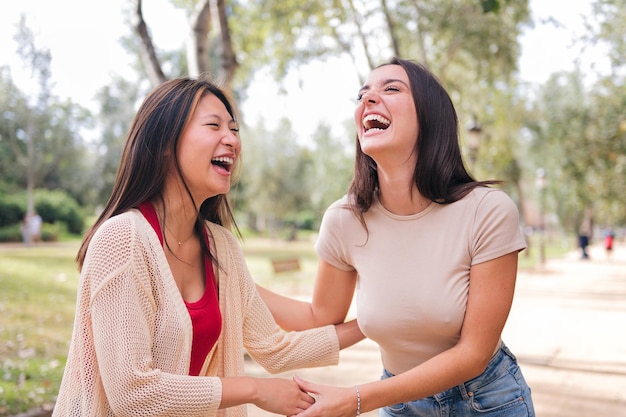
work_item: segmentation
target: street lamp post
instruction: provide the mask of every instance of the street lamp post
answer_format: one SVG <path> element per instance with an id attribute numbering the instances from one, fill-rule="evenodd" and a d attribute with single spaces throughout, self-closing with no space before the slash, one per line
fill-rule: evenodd
<path id="1" fill-rule="evenodd" d="M 546 177 L 545 168 L 538 168 L 536 172 L 536 185 L 539 192 L 539 227 L 540 231 L 539 250 L 539 261 L 542 266 L 545 264 L 545 231 L 546 227 L 545 220 L 545 199 Z"/>
<path id="2" fill-rule="evenodd" d="M 480 124 L 478 123 L 476 115 L 472 115 L 472 121 L 467 128 L 468 134 L 468 138 L 469 158 L 473 168 L 475 164 L 478 152 L 482 131 Z"/>

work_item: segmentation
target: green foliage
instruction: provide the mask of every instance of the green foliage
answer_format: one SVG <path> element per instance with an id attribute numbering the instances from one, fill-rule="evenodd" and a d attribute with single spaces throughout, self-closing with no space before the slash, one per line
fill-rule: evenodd
<path id="1" fill-rule="evenodd" d="M 355 64 L 355 77 L 363 76 L 370 68 L 395 55 L 418 60 L 431 68 L 451 93 L 463 127 L 471 114 L 476 114 L 484 132 L 476 163 L 470 168 L 480 179 L 495 178 L 507 181 L 505 188 L 524 209 L 526 200 L 536 199 L 534 171 L 541 166 L 548 171 L 547 209 L 557 214 L 563 227 L 574 228 L 585 205 L 592 205 L 599 219 L 607 223 L 626 224 L 624 197 L 626 164 L 624 66 L 626 6 L 623 0 L 594 0 L 587 47 L 600 43 L 607 46 L 614 72 L 589 89 L 580 81 L 558 77 L 536 93 L 523 97 L 515 77 L 520 50 L 519 37 L 524 26 L 531 24 L 528 0 L 444 0 L 436 2 L 404 1 L 389 2 L 318 0 L 313 1 L 273 0 L 261 2 L 226 2 L 232 38 L 239 64 L 234 90 L 237 97 L 245 97 L 245 89 L 257 71 L 271 70 L 278 80 L 299 65 L 329 57 L 348 56 Z M 49 51 L 36 49 L 31 35 L 24 27 L 20 33 L 23 53 L 40 94 L 27 95 L 16 87 L 7 68 L 0 68 L 0 186 L 10 194 L 26 188 L 27 179 L 32 173 L 35 188 L 63 190 L 81 206 L 94 207 L 108 199 L 118 166 L 124 137 L 138 101 L 146 92 L 145 68 L 138 60 L 136 80 L 114 79 L 97 94 L 102 108 L 96 117 L 70 101 L 62 101 L 50 93 Z M 333 138 L 331 128 L 321 125 L 309 144 L 298 144 L 292 126 L 271 131 L 262 126 L 245 136 L 243 179 L 233 192 L 239 216 L 259 228 L 315 227 L 325 207 L 346 191 L 352 168 L 352 137 Z M 42 208 L 47 219 L 63 217 L 69 231 L 82 233 L 79 210 L 71 203 L 66 210 L 46 200 Z M 160 51 L 163 66 L 172 77 L 188 73 L 183 50 Z M 15 223 L 16 207 L 0 200 L 0 222 L 12 226 L 0 235 L 16 236 Z M 215 68 L 221 68 L 218 24 L 214 20 L 209 52 Z M 80 133 L 84 127 L 95 127 L 100 136 L 87 144 Z M 192 12 L 197 0 L 173 0 L 176 5 Z M 125 39 L 129 53 L 138 53 L 137 38 Z M 55 222 L 53 233 L 64 233 L 65 227 Z M 29 158 L 28 143 L 35 145 Z"/>
<path id="2" fill-rule="evenodd" d="M 623 0 L 594 0 L 593 5 L 594 17 L 599 25 L 598 29 L 592 34 L 592 41 L 595 43 L 603 43 L 609 46 L 609 56 L 612 66 L 616 69 L 626 67 L 626 2 Z"/>
<path id="3" fill-rule="evenodd" d="M 0 227 L 0 242 L 22 242 L 22 234 L 21 229 L 19 224 L 12 224 L 12 225 Z"/>
<path id="4" fill-rule="evenodd" d="M 32 78 L 32 92 L 25 94 L 14 84 L 9 69 L 0 69 L 0 141 L 0 173 L 5 183 L 23 189 L 46 188 L 50 189 L 63 188 L 80 200 L 90 186 L 85 183 L 90 177 L 86 166 L 81 165 L 87 149 L 85 143 L 82 139 L 81 129 L 90 126 L 90 115 L 87 110 L 69 100 L 61 100 L 52 94 L 51 75 L 50 69 L 51 55 L 48 50 L 36 48 L 33 34 L 22 21 L 15 38 L 18 42 L 20 56 Z"/>
<path id="5" fill-rule="evenodd" d="M 295 135 L 288 120 L 283 120 L 279 128 L 272 132 L 260 124 L 251 129 L 246 128 L 242 135 L 244 145 L 242 174 L 240 182 L 232 191 L 235 206 L 239 212 L 247 212 L 243 218 L 247 226 L 256 231 L 268 230 L 275 232 L 281 229 L 316 229 L 319 225 L 322 213 L 328 205 L 346 193 L 351 176 L 353 162 L 347 145 L 332 136 L 330 127 L 321 125 L 308 144 L 300 144 L 293 139 Z"/>
<path id="6" fill-rule="evenodd" d="M 51 223 L 62 222 L 66 224 L 68 232 L 75 234 L 81 234 L 83 231 L 85 217 L 77 203 L 67 192 L 61 190 L 47 191 L 41 190 L 36 193 L 35 199 L 36 201 L 36 210 L 41 216 L 44 222 Z"/>
<path id="7" fill-rule="evenodd" d="M 484 13 L 494 12 L 498 12 L 500 8 L 500 2 L 497 0 L 481 0 L 481 4 L 483 12 Z"/>
<path id="8" fill-rule="evenodd" d="M 7 195 L 0 192 L 0 228 L 6 226 L 17 224 L 21 222 L 24 217 L 25 211 L 25 200 L 19 198 L 14 195 Z"/>
<path id="9" fill-rule="evenodd" d="M 22 233 L 21 222 L 18 221 L 9 225 L 0 226 L 0 242 L 22 242 L 23 238 Z M 41 230 L 41 241 L 48 242 L 58 241 L 63 233 L 66 229 L 65 224 L 58 223 L 56 224 L 43 223 Z M 20 212 L 25 211 L 20 208 Z"/>
<path id="10" fill-rule="evenodd" d="M 543 87 L 532 113 L 533 120 L 528 123 L 532 136 L 530 149 L 535 163 L 546 168 L 551 206 L 565 229 L 576 232 L 587 209 L 591 209 L 597 224 L 603 227 L 626 224 L 626 195 L 622 192 L 626 186 L 626 123 L 623 115 L 626 114 L 625 86 L 610 79 L 601 79 L 588 92 L 584 86 L 582 74 L 577 72 L 556 75 Z"/>
<path id="11" fill-rule="evenodd" d="M 62 190 L 35 190 L 35 209 L 40 215 L 43 221 L 41 237 L 43 241 L 57 241 L 64 232 L 72 234 L 83 234 L 85 222 L 85 215 L 76 201 L 66 192 Z M 26 213 L 26 193 L 22 191 L 8 195 L 0 193 L 0 242 L 18 242 L 22 240 L 20 224 Z"/>
<path id="12" fill-rule="evenodd" d="M 90 189 L 82 193 L 89 196 L 83 200 L 93 206 L 104 205 L 111 193 L 121 159 L 121 155 L 124 145 L 125 135 L 132 119 L 136 104 L 144 92 L 138 84 L 116 77 L 111 83 L 100 90 L 97 95 L 99 101 L 101 105 L 101 112 L 95 117 L 95 121 L 100 130 L 96 151 L 86 158 L 86 166 L 89 166 L 90 173 L 88 177 Z"/>

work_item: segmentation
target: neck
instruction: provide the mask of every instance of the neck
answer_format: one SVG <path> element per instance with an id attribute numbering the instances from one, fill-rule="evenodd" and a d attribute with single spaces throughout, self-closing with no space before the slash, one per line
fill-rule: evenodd
<path id="1" fill-rule="evenodd" d="M 165 229 L 164 234 L 168 234 L 178 245 L 180 247 L 181 247 L 188 242 L 193 241 L 192 237 L 193 238 L 195 234 L 193 229 L 191 230 L 187 236 L 183 235 L 182 236 L 174 230 L 171 229 L 165 221 L 164 226 L 165 224 Z"/>
<path id="2" fill-rule="evenodd" d="M 184 246 L 185 243 L 192 241 L 195 235 L 194 228 L 197 217 L 196 210 L 188 205 L 185 205 L 179 200 L 175 202 L 166 202 L 165 205 L 161 202 L 154 203 L 161 226 L 162 232 L 170 242 L 174 241 L 179 246 Z"/>
<path id="3" fill-rule="evenodd" d="M 380 186 L 379 200 L 385 209 L 397 215 L 409 215 L 416 214 L 424 210 L 430 205 L 431 201 L 421 194 L 414 183 L 412 178 L 401 177 L 393 179 L 379 175 L 379 188 Z"/>

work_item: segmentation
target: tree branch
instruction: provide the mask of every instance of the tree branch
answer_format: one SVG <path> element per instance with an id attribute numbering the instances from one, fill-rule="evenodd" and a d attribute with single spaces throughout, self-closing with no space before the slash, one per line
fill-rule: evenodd
<path id="1" fill-rule="evenodd" d="M 228 25 L 228 18 L 224 0 L 217 0 L 217 6 L 220 26 L 222 45 L 222 67 L 224 71 L 224 78 L 225 87 L 230 90 L 234 75 L 239 65 L 233 48 L 230 29 Z"/>
<path id="2" fill-rule="evenodd" d="M 167 79 L 162 70 L 151 38 L 149 34 L 148 29 L 143 17 L 142 10 L 142 0 L 136 0 L 135 9 L 135 19 L 134 30 L 139 35 L 140 41 L 140 53 L 150 80 L 155 86 L 160 84 L 167 80 Z"/>
<path id="3" fill-rule="evenodd" d="M 197 5 L 190 19 L 191 31 L 187 54 L 187 59 L 189 70 L 191 76 L 197 76 L 210 70 L 209 65 L 209 35 L 211 28 L 211 11 L 210 0 L 205 0 Z"/>

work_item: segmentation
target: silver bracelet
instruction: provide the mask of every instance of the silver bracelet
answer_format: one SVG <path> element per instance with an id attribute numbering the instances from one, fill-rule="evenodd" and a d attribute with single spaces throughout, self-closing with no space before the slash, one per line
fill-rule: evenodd
<path id="1" fill-rule="evenodd" d="M 359 417 L 361 413 L 360 411 L 361 405 L 361 398 L 359 390 L 358 385 L 355 385 L 355 387 L 357 398 L 357 403 L 356 416 Z"/>

